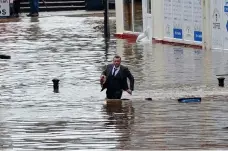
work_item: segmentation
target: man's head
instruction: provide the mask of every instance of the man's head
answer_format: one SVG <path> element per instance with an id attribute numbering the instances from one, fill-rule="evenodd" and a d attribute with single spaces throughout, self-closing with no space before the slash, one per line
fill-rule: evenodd
<path id="1" fill-rule="evenodd" d="M 114 66 L 115 64 L 115 67 L 119 67 L 121 63 L 121 57 L 117 55 L 115 57 L 114 55 L 113 62 Z"/>

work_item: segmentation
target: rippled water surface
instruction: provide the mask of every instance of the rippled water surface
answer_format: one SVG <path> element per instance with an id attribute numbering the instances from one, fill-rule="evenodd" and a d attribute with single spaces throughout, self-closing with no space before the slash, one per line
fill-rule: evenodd
<path id="1" fill-rule="evenodd" d="M 213 50 L 209 51 L 156 44 L 151 45 L 146 42 L 136 44 L 129 41 L 112 38 L 107 43 L 103 38 L 102 28 L 103 18 L 99 16 L 92 16 L 82 17 L 54 14 L 45 14 L 38 18 L 23 17 L 13 21 L 0 23 L 0 54 L 7 54 L 11 56 L 11 60 L 0 60 L 0 145 L 2 151 L 15 150 L 64 150 L 68 151 L 79 149 L 173 149 L 227 149 L 228 134 L 228 115 L 228 94 L 227 83 L 225 79 L 225 88 L 218 87 L 216 74 L 228 73 L 228 52 Z M 128 66 L 134 75 L 136 80 L 135 89 L 132 96 L 124 93 L 122 98 L 127 98 L 131 101 L 123 101 L 122 106 L 104 107 L 105 92 L 100 92 L 99 77 L 103 66 L 111 61 L 114 54 L 122 55 L 123 64 Z M 179 104 L 177 98 L 199 96 L 203 98 L 201 103 Z M 60 93 L 53 93 L 52 78 L 60 78 Z M 115 23 L 114 18 L 110 18 L 111 30 L 114 34 Z M 146 97 L 151 97 L 154 101 L 145 101 Z"/>

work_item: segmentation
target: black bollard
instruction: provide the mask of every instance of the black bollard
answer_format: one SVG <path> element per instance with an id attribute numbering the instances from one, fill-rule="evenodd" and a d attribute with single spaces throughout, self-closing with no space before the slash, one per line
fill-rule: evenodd
<path id="1" fill-rule="evenodd" d="M 0 55 L 0 59 L 11 59 L 11 56 L 5 55 Z"/>
<path id="2" fill-rule="evenodd" d="M 218 79 L 217 77 L 219 84 L 217 84 L 221 87 L 224 87 L 224 82 L 225 78 L 223 77 L 219 77 Z"/>
<path id="3" fill-rule="evenodd" d="M 53 84 L 53 88 L 55 93 L 59 93 L 59 82 L 60 80 L 55 78 L 52 80 Z"/>
<path id="4" fill-rule="evenodd" d="M 145 98 L 145 100 L 150 101 L 152 101 L 152 98 Z"/>

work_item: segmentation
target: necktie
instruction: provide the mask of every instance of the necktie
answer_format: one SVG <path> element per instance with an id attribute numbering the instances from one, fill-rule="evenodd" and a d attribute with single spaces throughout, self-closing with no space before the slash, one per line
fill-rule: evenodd
<path id="1" fill-rule="evenodd" d="M 114 68 L 113 76 L 115 76 L 115 74 L 117 70 L 117 68 Z"/>

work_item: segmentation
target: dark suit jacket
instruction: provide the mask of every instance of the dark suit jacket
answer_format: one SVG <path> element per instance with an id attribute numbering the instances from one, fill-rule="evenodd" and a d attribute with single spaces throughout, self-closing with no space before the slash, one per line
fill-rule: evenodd
<path id="1" fill-rule="evenodd" d="M 122 89 L 125 90 L 129 89 L 127 82 L 127 78 L 129 79 L 130 83 L 130 88 L 133 92 L 134 88 L 134 78 L 132 74 L 131 73 L 128 68 L 122 65 L 120 65 L 120 69 L 118 73 L 119 75 L 120 73 L 122 84 L 123 82 L 123 86 Z M 108 81 L 108 78 L 111 73 L 112 75 L 112 70 L 114 65 L 112 64 L 108 64 L 110 65 L 107 65 L 105 69 L 102 73 L 102 75 L 105 75 L 107 77 L 106 82 Z M 102 92 L 106 87 L 107 89 L 107 86 L 105 82 L 102 86 Z"/>

